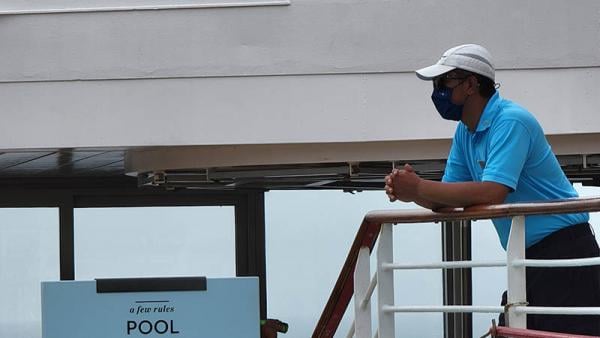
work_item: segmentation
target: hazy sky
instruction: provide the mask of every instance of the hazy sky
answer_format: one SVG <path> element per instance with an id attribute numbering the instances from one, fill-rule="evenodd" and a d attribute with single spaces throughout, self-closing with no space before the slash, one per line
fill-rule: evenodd
<path id="1" fill-rule="evenodd" d="M 364 214 L 373 209 L 414 208 L 411 204 L 389 203 L 382 192 L 344 193 L 337 191 L 275 191 L 266 193 L 268 315 L 290 323 L 290 331 L 283 338 L 309 338 L 328 298 Z M 162 208 L 78 209 L 75 215 L 76 279 L 92 279 L 98 277 L 205 275 L 209 277 L 233 276 L 235 272 L 234 259 L 234 216 L 232 207 L 178 207 Z M 2 220 L 0 228 L 0 298 L 6 306 L 0 307 L 0 337 L 23 338 L 40 338 L 40 280 L 58 280 L 58 216 L 57 209 L 37 209 L 0 209 Z M 395 260 L 399 262 L 425 262 L 441 260 L 440 231 L 438 224 L 398 225 L 394 230 Z M 441 271 L 421 271 L 417 272 L 396 272 L 396 305 L 442 304 Z M 397 314 L 396 319 L 398 337 L 442 337 L 442 314 Z M 500 293 L 506 286 L 504 268 L 474 269 L 474 304 L 497 305 Z M 505 254 L 489 221 L 473 222 L 473 260 L 503 259 Z M 474 334 L 484 333 L 494 315 L 474 315 Z M 600 195 L 600 188 L 578 188 L 582 196 Z M 348 315 L 337 336 L 345 337 L 350 321 Z M 599 232 L 600 218 L 596 213 L 591 220 Z"/>

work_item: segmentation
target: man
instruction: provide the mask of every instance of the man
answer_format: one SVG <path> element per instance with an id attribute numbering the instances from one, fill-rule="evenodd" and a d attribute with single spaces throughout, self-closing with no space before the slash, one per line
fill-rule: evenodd
<path id="1" fill-rule="evenodd" d="M 432 101 L 442 118 L 458 121 L 442 182 L 421 179 L 408 163 L 403 170 L 395 170 L 386 177 L 386 192 L 391 201 L 398 200 L 415 203 L 430 209 L 445 207 L 466 207 L 479 204 L 492 204 L 574 198 L 578 195 L 564 174 L 545 137 L 542 129 L 533 115 L 520 106 L 499 96 L 495 84 L 495 69 L 489 52 L 483 46 L 468 44 L 448 49 L 436 64 L 416 71 L 418 78 L 433 81 Z M 600 256 L 600 250 L 588 222 L 590 216 L 586 213 L 563 215 L 526 216 L 526 257 L 532 259 L 578 258 Z M 527 299 L 530 306 L 600 306 L 600 267 L 585 267 L 581 268 L 527 268 Z M 600 316 L 528 315 L 527 326 L 532 329 L 593 335 L 600 335 Z M 506 249 L 510 227 L 510 218 L 493 219 L 502 246 Z M 503 306 L 506 302 L 506 292 L 503 296 Z M 505 324 L 501 315 L 500 324 Z"/>

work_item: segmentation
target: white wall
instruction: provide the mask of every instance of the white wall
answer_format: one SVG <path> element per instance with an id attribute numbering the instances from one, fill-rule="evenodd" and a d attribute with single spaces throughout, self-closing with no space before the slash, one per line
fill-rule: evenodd
<path id="1" fill-rule="evenodd" d="M 0 21 L 1 61 L 0 78 L 4 81 L 220 76 L 284 74 L 311 74 L 357 72 L 409 72 L 437 59 L 443 50 L 460 43 L 473 42 L 485 44 L 495 55 L 498 69 L 600 66 L 599 17 L 600 3 L 593 0 L 547 0 L 542 3 L 534 0 L 511 0 L 507 1 L 477 0 L 450 1 L 428 0 L 292 0 L 291 6 L 279 6 L 151 11 L 137 11 L 36 15 L 3 15 Z M 81 6 L 116 2 L 105 0 L 52 0 L 56 4 L 65 3 L 64 7 Z M 17 1 L 2 1 L 0 11 L 14 9 L 16 3 L 38 3 L 43 9 L 45 1 Z M 119 4 L 157 3 L 156 0 L 128 0 Z M 203 3 L 208 1 L 189 0 L 188 3 Z"/>
<path id="2" fill-rule="evenodd" d="M 0 129 L 1 149 L 80 147 L 128 147 L 239 144 L 288 144 L 446 139 L 451 136 L 455 124 L 439 119 L 429 100 L 430 84 L 417 80 L 412 70 L 435 62 L 445 49 L 462 42 L 484 43 L 495 55 L 501 92 L 527 106 L 538 116 L 549 135 L 600 133 L 600 87 L 597 80 L 600 72 L 600 1 L 546 0 L 542 9 L 537 1 L 485 1 L 293 0 L 289 6 L 270 6 L 149 11 L 99 12 L 0 16 L 0 109 L 3 119 Z M 18 9 L 13 1 L 0 5 L 0 12 Z M 87 0 L 88 5 L 111 3 L 107 0 Z"/>
<path id="3" fill-rule="evenodd" d="M 456 124 L 440 119 L 430 101 L 430 83 L 418 80 L 411 72 L 388 74 L 204 78 L 151 80 L 13 83 L 0 85 L 0 108 L 4 120 L 0 127 L 0 142 L 3 148 L 38 148 L 42 147 L 188 145 L 335 142 L 351 142 L 450 138 Z M 600 131 L 600 115 L 596 109 L 600 104 L 600 88 L 597 84 L 600 68 L 582 68 L 578 69 L 500 71 L 497 78 L 503 85 L 501 92 L 525 105 L 537 115 L 548 134 L 592 133 Z"/>

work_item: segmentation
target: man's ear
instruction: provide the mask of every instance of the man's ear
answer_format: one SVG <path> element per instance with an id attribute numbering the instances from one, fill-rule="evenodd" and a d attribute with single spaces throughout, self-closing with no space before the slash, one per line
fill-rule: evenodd
<path id="1" fill-rule="evenodd" d="M 468 94 L 471 95 L 478 93 L 479 93 L 479 82 L 477 78 L 475 76 L 471 75 L 467 80 L 468 84 L 469 84 L 468 89 Z"/>

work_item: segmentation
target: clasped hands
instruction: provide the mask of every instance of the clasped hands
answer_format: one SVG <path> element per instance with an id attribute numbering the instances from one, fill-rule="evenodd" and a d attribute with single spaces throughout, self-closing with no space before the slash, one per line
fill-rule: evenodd
<path id="1" fill-rule="evenodd" d="M 418 188 L 419 184 L 422 179 L 416 174 L 413 168 L 409 164 L 405 164 L 403 169 L 393 169 L 392 172 L 385 177 L 385 191 L 391 203 L 397 200 L 405 202 L 414 202 L 418 196 Z"/>

